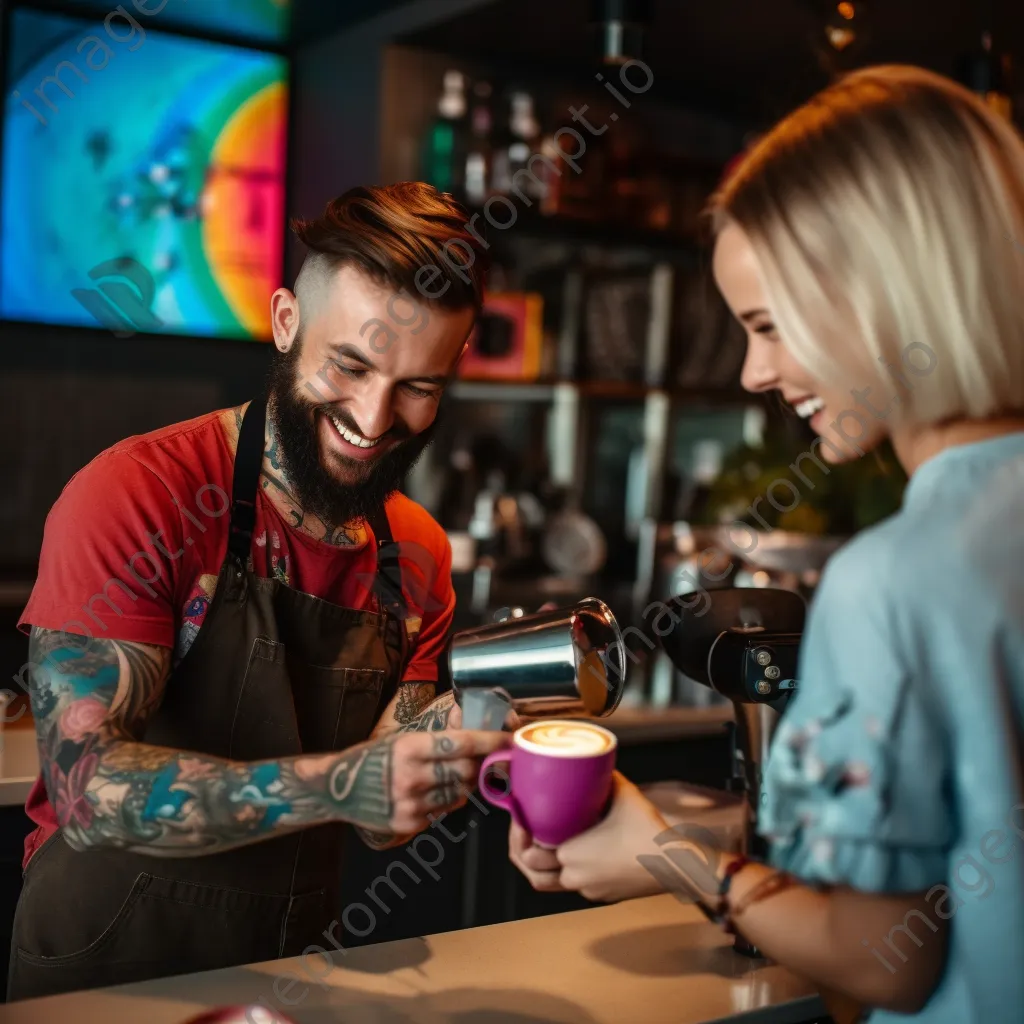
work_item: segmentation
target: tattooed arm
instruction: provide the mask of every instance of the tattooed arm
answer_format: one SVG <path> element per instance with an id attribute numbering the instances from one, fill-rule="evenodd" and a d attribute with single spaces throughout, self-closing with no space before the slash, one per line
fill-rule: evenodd
<path id="1" fill-rule="evenodd" d="M 460 805 L 475 779 L 480 757 L 508 744 L 505 734 L 466 731 L 385 735 L 340 752 L 247 763 L 139 743 L 148 720 L 160 702 L 169 672 L 169 650 L 132 642 L 93 639 L 83 644 L 73 643 L 64 632 L 33 628 L 30 644 L 31 694 L 44 781 L 67 842 L 77 851 L 111 845 L 157 856 L 204 855 L 327 821 L 346 821 L 381 834 L 408 835 L 426 828 L 430 816 Z"/>
<path id="2" fill-rule="evenodd" d="M 436 731 L 452 728 L 461 728 L 461 708 L 455 703 L 453 693 L 448 691 L 435 699 L 435 683 L 426 681 L 402 681 L 395 696 L 385 710 L 372 733 L 372 737 L 380 737 L 392 734 L 413 731 Z"/>
<path id="3" fill-rule="evenodd" d="M 431 732 L 461 727 L 461 710 L 455 702 L 451 691 L 434 700 L 435 683 L 422 681 L 402 681 L 396 694 L 382 715 L 371 735 L 371 740 L 394 736 L 407 732 Z M 368 846 L 375 849 L 384 849 L 403 844 L 411 838 L 411 834 L 399 835 L 392 831 L 357 828 L 359 835 Z"/>

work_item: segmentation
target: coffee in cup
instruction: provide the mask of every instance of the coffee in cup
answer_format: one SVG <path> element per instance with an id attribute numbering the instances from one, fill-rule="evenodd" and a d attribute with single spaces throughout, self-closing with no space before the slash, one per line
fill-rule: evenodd
<path id="1" fill-rule="evenodd" d="M 585 723 L 566 721 L 543 721 L 526 725 L 519 730 L 518 739 L 521 744 L 542 753 L 565 757 L 592 756 L 606 752 L 615 748 L 616 742 L 614 735 L 602 728 Z"/>
<path id="2" fill-rule="evenodd" d="M 589 721 L 547 720 L 527 724 L 514 732 L 512 749 L 493 753 L 484 760 L 480 770 L 479 783 L 482 794 L 489 802 L 510 812 L 515 821 L 529 832 L 538 845 L 555 847 L 590 828 L 599 821 L 605 810 L 611 791 L 617 744 L 617 737 L 608 730 Z M 488 777 L 501 762 L 509 763 L 503 791 L 497 790 Z"/>

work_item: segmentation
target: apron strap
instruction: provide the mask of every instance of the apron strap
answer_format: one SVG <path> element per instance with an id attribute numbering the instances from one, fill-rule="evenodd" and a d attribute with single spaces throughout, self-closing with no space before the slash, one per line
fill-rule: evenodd
<path id="1" fill-rule="evenodd" d="M 264 452 L 267 409 L 266 395 L 260 395 L 250 402 L 242 419 L 234 464 L 229 534 L 229 550 L 244 567 L 249 557 L 256 518 L 256 502 Z M 399 546 L 393 539 L 386 511 L 382 506 L 368 517 L 368 523 L 374 535 L 377 551 L 377 571 L 374 588 L 383 608 L 400 621 L 408 617 L 408 607 L 402 586 L 402 573 L 399 557 Z"/>
<path id="2" fill-rule="evenodd" d="M 402 585 L 402 572 L 399 557 L 399 544 L 393 540 L 386 509 L 382 506 L 368 516 L 367 521 L 373 533 L 377 549 L 377 575 L 374 587 L 383 609 L 399 620 L 404 620 L 408 615 L 408 607 Z"/>
<path id="3" fill-rule="evenodd" d="M 251 550 L 251 543 L 256 521 L 256 501 L 264 452 L 267 408 L 266 395 L 260 395 L 252 400 L 244 413 L 239 433 L 233 473 L 232 494 L 228 542 L 230 553 L 245 566 Z"/>

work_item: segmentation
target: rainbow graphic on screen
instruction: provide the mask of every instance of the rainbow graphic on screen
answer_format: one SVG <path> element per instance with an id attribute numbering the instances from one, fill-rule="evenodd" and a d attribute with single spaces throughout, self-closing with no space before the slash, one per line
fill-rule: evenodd
<path id="1" fill-rule="evenodd" d="M 282 272 L 286 138 L 286 60 L 280 56 L 153 31 L 154 18 L 135 30 L 125 22 L 92 22 L 21 9 L 12 14 L 4 125 L 0 267 L 0 313 L 5 319 L 98 327 L 96 304 L 117 303 L 117 294 L 139 297 L 152 319 L 128 311 L 132 328 L 163 333 L 269 339 L 269 301 Z M 122 263 L 128 283 L 112 281 Z"/>

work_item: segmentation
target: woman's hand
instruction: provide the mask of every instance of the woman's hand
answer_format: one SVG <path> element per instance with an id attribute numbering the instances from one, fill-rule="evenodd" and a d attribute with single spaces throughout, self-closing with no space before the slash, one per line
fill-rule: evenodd
<path id="1" fill-rule="evenodd" d="M 509 839 L 509 856 L 511 861 L 521 872 L 537 892 L 565 892 L 559 881 L 561 866 L 553 850 L 535 845 L 531 835 L 513 819 L 510 826 Z"/>
<path id="2" fill-rule="evenodd" d="M 568 841 L 554 851 L 536 846 L 527 832 L 513 821 L 510 829 L 509 856 L 537 892 L 576 891 L 591 901 L 612 902 L 660 893 L 662 886 L 637 860 L 639 855 L 657 850 L 651 840 L 669 826 L 658 811 L 632 783 L 616 771 L 613 777 L 613 789 L 609 811 L 602 821 L 586 832 Z"/>
<path id="3" fill-rule="evenodd" d="M 661 885 L 638 861 L 638 856 L 657 850 L 652 840 L 667 828 L 668 824 L 654 806 L 639 789 L 619 772 L 614 772 L 610 809 L 604 819 L 588 831 L 562 844 L 556 852 L 561 869 L 560 883 L 564 889 L 578 892 L 587 899 L 600 902 L 613 902 L 655 894 L 662 891 Z"/>

